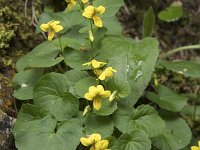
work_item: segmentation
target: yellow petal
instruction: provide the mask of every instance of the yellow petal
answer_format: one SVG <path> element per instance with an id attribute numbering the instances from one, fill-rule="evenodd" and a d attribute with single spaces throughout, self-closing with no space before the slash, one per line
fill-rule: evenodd
<path id="1" fill-rule="evenodd" d="M 101 14 L 105 12 L 105 7 L 101 6 L 100 6 L 95 9 L 96 11 L 96 13 Z"/>
<path id="2" fill-rule="evenodd" d="M 98 79 L 103 80 L 105 80 L 106 75 L 105 77 L 105 71 L 101 72 L 103 73 L 98 77 Z"/>
<path id="3" fill-rule="evenodd" d="M 93 144 L 98 142 L 101 141 L 101 135 L 99 134 L 93 133 L 95 134 L 91 134 L 89 138 L 89 139 L 91 142 Z"/>
<path id="4" fill-rule="evenodd" d="M 85 138 L 83 136 L 80 140 L 80 141 L 84 146 L 88 146 L 92 145 L 91 140 L 89 138 Z"/>
<path id="5" fill-rule="evenodd" d="M 101 64 L 100 62 L 99 62 L 94 59 L 91 61 L 91 63 L 93 68 L 99 68 Z"/>
<path id="6" fill-rule="evenodd" d="M 60 21 L 53 21 L 50 23 L 50 27 L 60 24 Z"/>
<path id="7" fill-rule="evenodd" d="M 105 70 L 105 76 L 108 77 L 112 77 L 113 76 L 113 72 L 110 70 Z"/>
<path id="8" fill-rule="evenodd" d="M 93 15 L 94 24 L 98 27 L 102 27 L 103 25 L 101 18 L 95 15 L 94 17 Z"/>
<path id="9" fill-rule="evenodd" d="M 85 17 L 88 18 L 92 18 L 95 12 L 95 7 L 91 5 L 90 5 L 85 8 L 83 13 L 81 14 Z"/>
<path id="10" fill-rule="evenodd" d="M 49 21 L 47 24 L 50 28 L 50 24 L 55 21 L 53 20 Z"/>
<path id="11" fill-rule="evenodd" d="M 89 0 L 80 0 L 83 1 L 81 2 L 85 4 L 88 3 Z"/>
<path id="12" fill-rule="evenodd" d="M 200 150 L 200 148 L 196 146 L 192 146 L 191 149 L 192 150 Z"/>
<path id="13" fill-rule="evenodd" d="M 71 10 L 73 5 L 70 3 L 67 5 L 67 9 L 70 10 Z"/>
<path id="14" fill-rule="evenodd" d="M 45 32 L 48 32 L 49 28 L 48 24 L 41 24 L 40 28 Z"/>
<path id="15" fill-rule="evenodd" d="M 104 91 L 99 94 L 102 98 L 107 98 L 111 96 L 111 91 L 107 91 L 109 90 L 105 91 Z"/>
<path id="16" fill-rule="evenodd" d="M 84 95 L 85 99 L 90 100 L 88 101 L 92 101 L 94 97 L 94 94 L 92 94 L 88 92 L 89 93 L 87 93 Z"/>
<path id="17" fill-rule="evenodd" d="M 97 93 L 99 94 L 103 92 L 104 92 L 104 87 L 102 85 L 98 85 L 97 88 Z"/>
<path id="18" fill-rule="evenodd" d="M 51 41 L 52 41 L 53 37 L 55 36 L 55 32 L 51 30 L 50 30 L 48 34 L 48 40 Z"/>
<path id="19" fill-rule="evenodd" d="M 96 143 L 95 146 L 96 149 L 103 150 L 107 149 L 108 145 L 109 145 L 109 141 L 107 140 L 103 140 L 101 141 Z"/>
<path id="20" fill-rule="evenodd" d="M 200 150 L 200 141 L 198 141 L 198 144 Z"/>
<path id="21" fill-rule="evenodd" d="M 101 99 L 96 97 L 95 99 L 94 97 L 93 104 L 94 108 L 97 110 L 99 110 L 101 107 Z"/>
<path id="22" fill-rule="evenodd" d="M 99 69 L 94 69 L 94 74 L 98 75 L 97 76 L 101 75 L 103 71 Z"/>
<path id="23" fill-rule="evenodd" d="M 54 25 L 56 26 L 52 26 L 52 29 L 56 32 L 61 32 L 59 31 L 63 30 L 63 26 L 59 25 Z"/>
<path id="24" fill-rule="evenodd" d="M 97 88 L 94 86 L 90 86 L 89 89 L 89 93 L 93 93 L 95 96 L 97 93 Z"/>

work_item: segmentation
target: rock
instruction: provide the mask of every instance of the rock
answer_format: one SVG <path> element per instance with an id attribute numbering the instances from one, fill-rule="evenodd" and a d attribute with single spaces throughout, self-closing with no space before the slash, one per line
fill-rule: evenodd
<path id="1" fill-rule="evenodd" d="M 12 134 L 12 129 L 14 124 L 16 120 L 16 119 L 9 116 L 1 111 L 0 112 L 0 150 L 16 150 L 14 142 L 14 138 Z"/>

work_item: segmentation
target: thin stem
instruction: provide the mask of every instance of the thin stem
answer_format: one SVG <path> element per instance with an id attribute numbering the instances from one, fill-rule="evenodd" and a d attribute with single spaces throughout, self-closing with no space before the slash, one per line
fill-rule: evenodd
<path id="1" fill-rule="evenodd" d="M 165 58 L 172 54 L 185 50 L 194 49 L 200 49 L 200 45 L 191 45 L 189 46 L 185 46 L 174 49 L 160 56 L 160 58 Z"/>
<path id="2" fill-rule="evenodd" d="M 197 107 L 195 102 L 194 106 L 193 117 L 192 116 L 193 123 L 196 119 L 196 109 Z"/>
<path id="3" fill-rule="evenodd" d="M 58 70 L 59 68 L 60 73 L 64 73 L 64 71 L 60 63 L 58 65 L 57 63 Z"/>
<path id="4" fill-rule="evenodd" d="M 61 35 L 59 33 L 59 42 L 61 53 L 63 53 L 63 50 L 61 42 Z"/>
<path id="5" fill-rule="evenodd" d="M 80 0 L 78 0 L 78 4 L 79 3 L 81 9 L 84 10 L 84 6 Z"/>

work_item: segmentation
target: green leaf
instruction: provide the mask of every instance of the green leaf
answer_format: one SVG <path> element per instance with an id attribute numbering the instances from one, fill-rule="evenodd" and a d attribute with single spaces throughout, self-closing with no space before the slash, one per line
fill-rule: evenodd
<path id="1" fill-rule="evenodd" d="M 63 37 L 61 38 L 69 38 L 77 42 L 79 44 L 73 46 L 81 45 L 82 46 L 78 49 L 76 48 L 74 49 L 81 50 L 87 50 L 89 46 L 90 48 L 90 45 L 91 47 L 90 42 L 88 39 L 88 33 L 80 33 L 79 30 L 85 26 L 81 25 L 77 25 L 75 26 L 67 32 L 61 36 Z"/>
<path id="2" fill-rule="evenodd" d="M 159 61 L 159 64 L 165 67 L 166 69 L 171 70 L 178 73 L 182 74 L 187 77 L 200 78 L 200 63 L 198 63 L 190 61 L 180 61 L 172 62 L 161 60 L 163 61 Z"/>
<path id="3" fill-rule="evenodd" d="M 19 120 L 17 121 L 18 127 L 18 128 L 14 130 L 15 139 L 16 147 L 20 150 L 27 150 L 31 148 L 31 150 L 37 150 L 42 148 L 42 150 L 69 150 L 76 149 L 80 142 L 80 138 L 84 135 L 82 135 L 82 128 L 72 121 L 69 120 L 61 123 L 62 124 L 58 124 L 54 118 L 50 116 L 48 116 L 44 118 L 43 119 L 30 121 L 22 122 Z"/>
<path id="4" fill-rule="evenodd" d="M 86 135 L 91 135 L 89 134 L 97 133 L 101 135 L 103 139 L 104 138 L 110 136 L 111 136 L 111 133 L 112 135 L 114 129 L 114 125 L 112 119 L 110 117 L 102 116 L 98 116 L 94 114 L 90 114 L 86 116 L 85 123 L 84 121 Z"/>
<path id="5" fill-rule="evenodd" d="M 67 47 L 68 47 L 72 48 L 76 50 L 80 50 L 81 48 L 81 46 L 79 42 L 75 39 L 69 38 L 60 38 L 62 49 L 63 49 Z M 57 41 L 56 46 L 59 47 L 60 47 L 59 39 L 57 39 L 53 41 Z"/>
<path id="6" fill-rule="evenodd" d="M 57 64 L 63 60 L 63 57 L 57 57 L 60 52 L 60 48 L 56 46 L 55 47 L 55 42 L 52 42 L 46 41 L 36 47 L 30 52 L 24 56 L 20 59 L 18 61 L 16 65 L 16 67 L 18 71 L 22 71 L 26 68 L 31 68 L 38 67 L 42 68 L 49 67 L 53 66 Z"/>
<path id="7" fill-rule="evenodd" d="M 96 78 L 92 77 L 87 77 L 77 82 L 75 85 L 76 94 L 80 96 L 80 97 L 84 97 L 85 93 L 87 93 L 90 86 L 97 86 L 98 84 L 98 80 L 97 82 Z"/>
<path id="8" fill-rule="evenodd" d="M 171 6 L 169 7 L 165 9 L 167 10 L 161 10 L 163 11 L 159 12 L 158 17 L 160 20 L 168 22 L 172 22 L 177 20 L 183 16 L 183 10 L 182 6 Z"/>
<path id="9" fill-rule="evenodd" d="M 68 83 L 68 85 L 73 86 L 79 81 L 84 78 L 89 77 L 89 75 L 86 71 L 74 70 L 69 70 L 71 71 L 67 71 L 65 74 L 66 79 Z"/>
<path id="10" fill-rule="evenodd" d="M 96 111 L 95 109 L 95 113 L 98 115 L 100 115 L 104 116 L 111 115 L 117 108 L 117 102 L 113 101 L 115 102 L 109 102 L 108 99 L 103 99 L 102 101 L 102 105 L 100 109 L 101 110 Z"/>
<path id="11" fill-rule="evenodd" d="M 128 134 L 129 133 L 122 134 L 119 138 L 115 143 L 115 147 L 114 145 L 113 149 L 118 150 L 150 150 L 151 148 L 151 142 L 147 135 L 142 131 L 140 130 L 136 130 L 132 131 L 132 132 Z"/>
<path id="12" fill-rule="evenodd" d="M 147 92 L 147 98 L 159 105 L 162 108 L 170 111 L 177 112 L 181 111 L 185 105 L 186 105 L 187 101 L 188 98 L 180 95 L 181 94 L 178 94 L 167 87 L 163 85 L 159 84 L 157 88 L 157 94 L 156 94 L 152 92 Z"/>
<path id="13" fill-rule="evenodd" d="M 49 73 L 41 78 L 36 84 L 34 88 L 33 93 L 34 101 L 36 105 L 49 111 L 55 116 L 57 120 L 63 120 L 71 118 L 76 115 L 77 115 L 79 106 L 79 103 L 77 99 L 70 93 L 68 93 L 68 91 L 69 85 L 68 85 L 66 80 L 65 75 L 57 73 Z"/>
<path id="14" fill-rule="evenodd" d="M 18 115 L 17 121 L 16 121 L 15 125 L 14 132 L 18 132 L 16 131 L 20 129 L 17 129 L 22 127 L 19 125 L 24 124 L 27 122 L 30 122 L 35 120 L 39 120 L 45 117 L 48 113 L 46 110 L 41 109 L 38 107 L 34 105 L 28 104 L 23 104 Z"/>
<path id="15" fill-rule="evenodd" d="M 155 23 L 155 16 L 154 11 L 151 6 L 147 11 L 145 17 L 144 16 L 143 27 L 143 37 L 147 37 L 152 35 Z"/>
<path id="16" fill-rule="evenodd" d="M 144 90 L 148 84 L 151 78 L 151 75 L 154 69 L 155 64 L 158 56 L 158 43 L 155 39 L 151 38 L 146 38 L 143 40 L 138 42 L 134 42 L 130 39 L 114 36 L 109 36 L 105 38 L 104 39 L 101 44 L 102 45 L 99 56 L 95 59 L 108 62 L 107 66 L 111 66 L 118 71 L 114 74 L 113 78 L 119 80 L 126 82 L 128 81 L 131 88 L 131 91 L 129 97 L 127 98 L 127 102 L 132 105 L 136 103 L 139 98 L 143 93 Z"/>
<path id="17" fill-rule="evenodd" d="M 100 6 L 104 6 L 106 10 L 105 11 L 105 12 L 100 16 L 105 17 L 115 16 L 118 11 L 119 10 L 121 6 L 123 6 L 124 3 L 123 0 L 95 0 L 93 3 L 93 5 L 97 7 Z"/>
<path id="18" fill-rule="evenodd" d="M 63 32 L 64 32 L 68 30 L 73 27 L 73 26 L 81 23 L 82 21 L 83 23 L 84 18 L 82 16 L 80 12 L 75 10 L 76 11 L 66 12 L 68 11 L 58 12 L 46 12 L 44 13 L 40 16 L 38 26 L 36 28 L 36 33 L 40 32 L 41 31 L 40 26 L 41 24 L 46 23 L 47 23 L 52 20 L 58 21 L 62 22 L 60 24 L 64 27 L 64 31 L 60 31 Z"/>
<path id="19" fill-rule="evenodd" d="M 76 92 L 75 87 L 74 87 L 77 82 L 84 78 L 89 77 L 89 75 L 86 71 L 74 70 L 69 70 L 71 71 L 67 71 L 65 74 L 66 79 L 67 83 L 70 87 L 69 88 L 69 92 L 73 94 L 75 96 L 76 96 Z"/>
<path id="20" fill-rule="evenodd" d="M 157 112 L 154 108 L 148 105 L 142 105 L 135 109 L 133 107 L 132 109 L 125 105 L 117 109 L 113 115 L 113 118 L 115 126 L 122 132 L 125 133 L 129 133 L 132 131 L 137 129 L 142 130 L 148 135 L 149 138 L 154 137 L 158 135 L 163 131 L 165 127 L 165 123 L 164 122 L 160 117 Z"/>
<path id="21" fill-rule="evenodd" d="M 117 79 L 112 79 L 107 81 L 106 83 L 106 87 L 111 91 L 117 91 L 116 96 L 116 98 L 127 98 L 125 97 L 129 96 L 130 92 L 131 92 L 131 88 L 128 81 L 126 81 L 120 80 L 119 78 Z"/>
<path id="22" fill-rule="evenodd" d="M 102 18 L 103 24 L 103 28 L 104 26 L 107 30 L 107 33 L 105 34 L 110 35 L 121 35 L 122 31 L 122 29 L 121 25 L 116 17 L 117 16 L 113 16 L 109 17 L 104 17 Z"/>
<path id="23" fill-rule="evenodd" d="M 39 70 L 33 69 L 35 70 L 30 70 L 22 71 L 16 74 L 15 75 L 13 79 L 12 80 L 13 85 L 15 89 L 13 96 L 18 99 L 21 100 L 26 100 L 33 99 L 33 88 L 35 84 L 36 81 L 40 79 L 39 78 L 43 75 L 43 70 Z"/>
<path id="24" fill-rule="evenodd" d="M 65 64 L 69 66 L 74 69 L 81 70 L 86 70 L 90 68 L 86 66 L 83 66 L 83 64 L 88 62 L 90 61 L 86 52 L 83 52 L 68 48 L 69 49 L 65 50 L 64 54 L 64 58 Z"/>
<path id="25" fill-rule="evenodd" d="M 200 115 L 200 106 L 199 105 L 195 106 L 193 105 L 187 104 L 181 111 L 180 113 L 184 115 L 188 115 L 192 117 L 194 117 L 194 116 L 198 118 Z M 195 111 L 195 115 L 194 113 Z"/>
<path id="26" fill-rule="evenodd" d="M 164 132 L 158 136 L 154 138 L 152 138 L 152 142 L 153 144 L 154 145 L 160 149 L 165 150 L 176 150 L 181 149 L 187 146 L 190 142 L 192 134 L 190 129 L 186 122 L 183 119 L 179 118 L 174 114 L 165 113 L 165 114 L 160 113 L 160 114 L 165 121 L 166 123 L 166 128 Z"/>

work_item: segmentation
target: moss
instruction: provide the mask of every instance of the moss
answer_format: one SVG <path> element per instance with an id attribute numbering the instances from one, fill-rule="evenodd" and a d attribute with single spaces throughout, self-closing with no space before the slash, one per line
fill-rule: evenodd
<path id="1" fill-rule="evenodd" d="M 10 29 L 7 30 L 2 23 L 1 25 L 0 23 L 0 49 L 4 49 L 9 47 L 9 43 L 11 39 L 14 35 L 14 30 L 8 30 Z"/>

